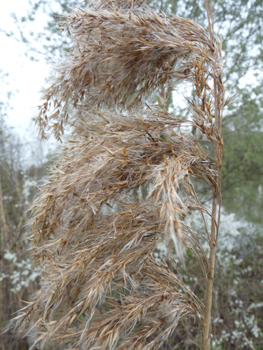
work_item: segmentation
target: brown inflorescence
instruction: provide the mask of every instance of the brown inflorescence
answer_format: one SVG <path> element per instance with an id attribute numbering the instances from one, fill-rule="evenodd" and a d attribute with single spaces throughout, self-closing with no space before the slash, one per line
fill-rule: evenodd
<path id="1" fill-rule="evenodd" d="M 194 317 L 202 328 L 204 306 L 176 273 L 177 266 L 168 255 L 167 260 L 159 264 L 152 256 L 159 243 L 166 239 L 170 250 L 171 242 L 179 261 L 183 262 L 183 247 L 189 249 L 196 257 L 206 277 L 209 273 L 209 263 L 201 243 L 210 240 L 208 229 L 203 236 L 190 228 L 184 220 L 191 210 L 198 210 L 204 220 L 204 213 L 211 215 L 199 202 L 191 179 L 203 179 L 214 191 L 218 190 L 219 154 L 216 159 L 209 155 L 201 143 L 212 143 L 221 149 L 223 145 L 217 116 L 224 106 L 224 90 L 221 79 L 220 41 L 192 21 L 171 15 L 159 14 L 141 5 L 141 1 L 94 1 L 84 10 L 80 9 L 66 16 L 67 21 L 59 24 L 68 30 L 74 43 L 73 49 L 59 65 L 51 86 L 45 90 L 37 121 L 42 137 L 50 129 L 59 140 L 67 121 L 71 135 L 39 196 L 32 205 L 32 253 L 37 264 L 43 268 L 41 287 L 32 300 L 12 321 L 10 327 L 25 328 L 34 340 L 34 345 L 43 346 L 47 343 L 62 349 L 158 349 L 174 330 L 181 319 L 187 316 Z M 167 111 L 161 103 L 149 106 L 145 104 L 151 93 L 156 93 L 158 89 L 186 81 L 192 83 L 197 97 L 187 100 L 192 116 L 188 120 L 177 117 Z M 148 186 L 148 194 L 136 201 L 132 193 L 133 189 L 139 191 L 142 186 Z M 74 110 L 68 122 L 68 106 Z M 190 132 L 193 127 L 197 130 L 196 135 Z"/>

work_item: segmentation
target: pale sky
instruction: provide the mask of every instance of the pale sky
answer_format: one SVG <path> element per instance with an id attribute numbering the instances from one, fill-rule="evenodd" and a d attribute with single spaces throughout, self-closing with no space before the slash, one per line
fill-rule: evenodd
<path id="1" fill-rule="evenodd" d="M 29 7 L 28 0 L 17 0 L 13 1 L 5 1 L 0 12 L 0 40 L 1 44 L 0 67 L 1 74 L 0 87 L 0 96 L 1 102 L 7 101 L 7 92 L 12 91 L 12 95 L 8 103 L 12 109 L 8 108 L 6 119 L 8 125 L 12 126 L 16 132 L 23 136 L 27 135 L 30 125 L 30 133 L 34 132 L 32 118 L 37 116 L 37 106 L 40 102 L 40 91 L 45 85 L 45 80 L 48 76 L 50 71 L 45 61 L 44 57 L 38 56 L 39 62 L 33 61 L 24 54 L 27 52 L 26 44 L 19 42 L 13 37 L 8 37 L 1 31 L 3 30 L 8 32 L 12 31 L 17 33 L 17 29 L 13 19 L 10 13 L 15 12 L 19 18 L 27 13 Z M 9 74 L 3 79 L 2 74 Z M 39 23 L 40 29 L 43 24 Z"/>

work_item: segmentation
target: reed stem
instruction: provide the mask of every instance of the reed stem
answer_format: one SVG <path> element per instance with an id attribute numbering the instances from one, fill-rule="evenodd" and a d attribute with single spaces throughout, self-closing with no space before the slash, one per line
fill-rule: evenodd
<path id="1" fill-rule="evenodd" d="M 214 143 L 215 169 L 214 169 L 218 174 L 218 176 L 213 191 L 211 227 L 210 245 L 209 266 L 209 271 L 207 276 L 206 285 L 205 311 L 204 316 L 204 323 L 202 337 L 202 350 L 210 350 L 210 343 L 212 336 L 210 327 L 211 317 L 213 286 L 214 277 L 215 261 L 215 257 L 219 225 L 220 211 L 220 202 L 219 200 L 218 217 L 217 221 L 217 213 L 218 199 L 221 195 L 220 191 L 221 185 L 221 174 L 220 170 L 222 162 L 222 156 L 221 147 L 216 140 Z M 216 81 L 214 80 L 215 111 L 215 121 L 214 126 L 218 129 L 218 133 L 221 138 L 221 118 L 220 111 L 219 102 L 220 95 L 218 94 Z"/>

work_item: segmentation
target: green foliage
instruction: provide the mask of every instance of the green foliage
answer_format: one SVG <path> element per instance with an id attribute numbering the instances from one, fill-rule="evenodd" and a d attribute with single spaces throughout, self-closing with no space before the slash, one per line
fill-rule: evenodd
<path id="1" fill-rule="evenodd" d="M 263 170 L 262 156 L 263 142 L 262 133 L 257 131 L 248 132 L 240 131 L 234 132 L 226 129 L 224 161 L 222 186 L 224 195 L 224 207 L 231 212 L 237 212 L 239 216 L 251 221 L 260 223 L 262 222 L 263 200 L 262 186 Z"/>

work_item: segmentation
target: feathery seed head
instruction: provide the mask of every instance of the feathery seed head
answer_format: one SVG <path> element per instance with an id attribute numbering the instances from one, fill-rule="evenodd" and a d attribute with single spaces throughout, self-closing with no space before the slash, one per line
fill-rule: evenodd
<path id="1" fill-rule="evenodd" d="M 225 104 L 221 77 L 220 45 L 202 28 L 189 20 L 157 13 L 141 5 L 141 1 L 122 1 L 94 1 L 84 10 L 78 10 L 66 16 L 67 22 L 60 25 L 67 26 L 75 46 L 66 58 L 57 67 L 57 74 L 51 86 L 45 90 L 37 122 L 43 137 L 49 127 L 59 140 L 68 117 L 68 105 L 72 106 L 74 111 L 70 119 L 72 134 L 41 193 L 32 205 L 33 254 L 36 262 L 43 267 L 41 287 L 31 302 L 13 319 L 13 325 L 22 328 L 30 325 L 29 333 L 34 334 L 35 344 L 43 347 L 48 341 L 58 348 L 64 348 L 70 344 L 76 349 L 158 349 L 185 316 L 194 317 L 201 325 L 203 317 L 203 304 L 174 272 L 177 267 L 172 268 L 171 260 L 158 264 L 152 255 L 158 244 L 166 238 L 169 252 L 172 243 L 180 256 L 183 245 L 196 256 L 205 275 L 207 275 L 208 260 L 202 247 L 202 238 L 183 221 L 191 210 L 199 210 L 203 218 L 207 210 L 199 203 L 191 179 L 203 179 L 214 189 L 218 175 L 213 166 L 213 161 L 199 144 L 197 136 L 181 132 L 195 126 L 203 142 L 223 143 L 215 121 L 214 88 L 209 85 L 212 77 L 222 93 L 219 109 Z M 197 97 L 188 101 L 193 118 L 186 120 L 175 117 L 159 105 L 144 108 L 142 103 L 150 94 L 167 85 L 171 87 L 182 81 L 193 82 Z M 142 191 L 143 186 L 148 186 L 148 194 L 139 198 L 132 196 L 133 191 Z M 141 106 L 139 113 L 134 113 L 134 106 Z"/>

